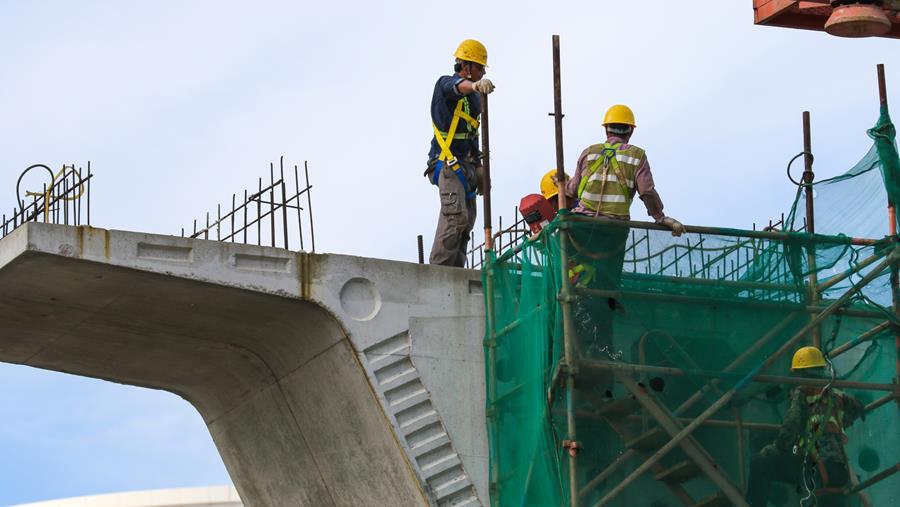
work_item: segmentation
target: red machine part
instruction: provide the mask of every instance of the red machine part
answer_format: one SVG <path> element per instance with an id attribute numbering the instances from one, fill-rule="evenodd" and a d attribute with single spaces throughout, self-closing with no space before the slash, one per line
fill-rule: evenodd
<path id="1" fill-rule="evenodd" d="M 529 194 L 522 198 L 519 206 L 519 210 L 530 229 L 532 233 L 537 233 L 555 217 L 555 211 L 553 207 L 546 198 L 539 194 Z"/>
<path id="2" fill-rule="evenodd" d="M 852 3 L 848 1 L 843 5 L 832 7 L 832 0 L 753 0 L 755 23 L 761 25 L 822 31 L 826 31 L 831 34 L 846 37 L 857 37 L 876 36 L 894 38 L 900 38 L 900 0 L 882 0 L 881 8 L 875 5 Z"/>

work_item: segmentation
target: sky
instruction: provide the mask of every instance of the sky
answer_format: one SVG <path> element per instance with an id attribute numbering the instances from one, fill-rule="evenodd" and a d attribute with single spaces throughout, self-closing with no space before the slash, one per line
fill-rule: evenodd
<path id="1" fill-rule="evenodd" d="M 92 187 L 92 224 L 104 228 L 174 234 L 267 174 L 269 162 L 310 163 L 318 251 L 416 261 L 416 234 L 430 246 L 439 208 L 436 190 L 422 177 L 431 133 L 429 105 L 435 79 L 452 71 L 452 53 L 463 38 L 479 38 L 489 50 L 488 76 L 498 88 L 490 98 L 494 217 L 511 218 L 521 195 L 537 192 L 540 176 L 555 166 L 552 108 L 551 35 L 561 36 L 565 163 L 569 173 L 583 147 L 603 141 L 600 121 L 607 106 L 621 102 L 633 107 L 639 125 L 632 142 L 646 149 L 666 213 L 688 224 L 747 228 L 777 217 L 788 208 L 795 190 L 783 174 L 787 161 L 802 149 L 801 113 L 810 110 L 817 179 L 840 174 L 860 159 L 872 145 L 865 132 L 878 118 L 875 64 L 886 63 L 889 93 L 900 98 L 900 42 L 884 39 L 844 40 L 821 33 L 753 26 L 752 0 L 643 1 L 489 1 L 459 5 L 417 1 L 96 1 L 0 1 L 0 208 L 14 207 L 16 178 L 31 163 L 91 165 L 95 175 Z M 0 505 L 125 490 L 222 484 L 230 481 L 198 413 L 176 395 L 10 365 L 0 365 Z M 634 219 L 647 219 L 639 203 L 634 205 Z"/>

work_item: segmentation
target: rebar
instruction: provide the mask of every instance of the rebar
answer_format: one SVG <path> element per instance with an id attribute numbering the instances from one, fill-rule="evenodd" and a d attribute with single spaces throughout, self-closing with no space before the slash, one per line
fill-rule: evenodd
<path id="1" fill-rule="evenodd" d="M 89 160 L 87 176 L 82 175 L 82 169 L 76 169 L 75 165 L 63 165 L 61 170 L 56 174 L 45 164 L 34 164 L 24 170 L 17 181 L 17 203 L 10 213 L 2 215 L 2 227 L 0 227 L 0 237 L 4 237 L 26 223 L 39 221 L 45 223 L 81 226 L 82 199 L 86 201 L 85 209 L 88 225 L 90 224 L 90 181 L 93 176 Z M 42 183 L 40 192 L 27 191 L 22 195 L 21 182 L 27 173 L 36 168 L 47 169 L 51 181 Z M 26 200 L 30 197 L 31 201 Z"/>
<path id="2" fill-rule="evenodd" d="M 275 178 L 274 163 L 270 163 L 270 182 L 264 188 L 262 178 L 257 178 L 258 188 L 252 193 L 245 189 L 242 203 L 237 204 L 237 194 L 232 194 L 230 211 L 221 209 L 221 205 L 217 205 L 215 220 L 211 222 L 208 213 L 206 226 L 198 231 L 195 220 L 191 238 L 209 239 L 210 232 L 214 232 L 215 239 L 219 241 L 249 243 L 255 234 L 255 244 L 262 246 L 265 237 L 268 246 L 290 249 L 291 241 L 291 220 L 296 219 L 300 250 L 304 249 L 304 232 L 303 223 L 305 210 L 309 224 L 309 234 L 314 252 L 315 240 L 311 207 L 311 187 L 309 180 L 308 168 L 305 167 L 305 185 L 300 185 L 298 165 L 294 166 L 292 186 L 285 173 L 283 157 L 279 157 L 279 179 Z M 307 197 L 307 209 L 301 206 L 301 198 L 305 193 Z M 296 210 L 296 217 L 289 211 Z M 249 211 L 255 208 L 255 216 Z M 268 237 L 262 233 L 264 228 Z"/>

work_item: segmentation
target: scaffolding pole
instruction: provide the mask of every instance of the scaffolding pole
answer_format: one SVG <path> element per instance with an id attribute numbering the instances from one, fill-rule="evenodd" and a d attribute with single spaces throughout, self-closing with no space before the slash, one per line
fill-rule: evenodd
<path id="1" fill-rule="evenodd" d="M 571 507 L 577 507 L 579 503 L 577 481 L 577 457 L 580 444 L 578 443 L 575 416 L 575 378 L 577 374 L 575 362 L 574 327 L 571 304 L 573 296 L 568 274 L 568 233 L 562 230 L 559 235 L 560 247 L 560 267 L 562 280 L 560 298 L 563 316 L 563 329 L 567 418 L 567 438 L 561 443 L 567 448 L 569 459 L 569 493 Z M 554 111 L 557 169 L 557 174 L 564 173 L 562 121 L 560 59 L 559 35 L 552 35 L 554 98 Z M 564 203 L 564 192 L 560 192 L 560 202 Z"/>
<path id="2" fill-rule="evenodd" d="M 762 363 L 755 368 L 689 424 L 682 429 L 668 442 L 608 493 L 598 505 L 606 505 L 676 446 L 705 421 L 720 410 L 733 399 L 736 394 L 754 380 L 784 354 L 806 336 L 810 331 L 847 302 L 854 295 L 878 276 L 899 258 L 896 248 L 869 273 L 834 302 L 824 311 L 815 317 Z"/>
<path id="3" fill-rule="evenodd" d="M 813 155 L 811 149 L 811 126 L 810 115 L 809 111 L 804 111 L 802 117 L 803 122 L 804 162 L 805 167 L 802 178 L 804 189 L 806 220 L 806 234 L 815 235 L 814 204 L 814 194 L 813 189 L 814 173 L 812 169 L 813 163 Z M 817 287 L 818 283 L 816 269 L 816 254 L 815 243 L 808 243 L 807 248 L 807 263 L 809 272 L 808 289 L 808 301 L 810 306 L 817 306 L 819 299 Z M 817 326 L 812 329 L 811 337 L 813 346 L 821 349 L 821 328 Z"/>

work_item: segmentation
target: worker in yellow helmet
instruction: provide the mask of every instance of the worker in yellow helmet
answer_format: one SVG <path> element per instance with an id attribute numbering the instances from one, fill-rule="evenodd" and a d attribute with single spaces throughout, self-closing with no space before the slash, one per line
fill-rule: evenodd
<path id="1" fill-rule="evenodd" d="M 540 182 L 540 194 L 528 194 L 521 199 L 518 209 L 532 233 L 531 239 L 535 239 L 542 229 L 554 219 L 559 209 L 558 198 L 557 170 L 553 169 L 544 174 Z"/>
<path id="2" fill-rule="evenodd" d="M 606 113 L 602 123 L 607 135 L 605 142 L 587 147 L 579 157 L 576 170 L 566 189 L 569 196 L 579 200 L 573 212 L 626 220 L 630 220 L 630 206 L 635 195 L 639 195 L 651 217 L 657 222 L 671 228 L 673 236 L 680 236 L 684 231 L 683 225 L 676 220 L 663 214 L 663 204 L 656 190 L 645 151 L 629 142 L 636 127 L 633 111 L 627 105 L 613 105 Z"/>
<path id="3" fill-rule="evenodd" d="M 435 84 L 431 106 L 433 133 L 425 175 L 438 187 L 440 200 L 440 213 L 429 262 L 433 264 L 463 267 L 465 263 L 467 242 L 474 226 L 477 214 L 475 196 L 479 193 L 478 182 L 482 167 L 478 136 L 479 120 L 482 108 L 481 94 L 490 94 L 495 88 L 492 82 L 484 77 L 487 65 L 487 50 L 481 42 L 468 38 L 461 43 L 454 54 L 455 58 L 454 74 L 440 77 Z"/>
<path id="4" fill-rule="evenodd" d="M 791 391 L 789 407 L 775 441 L 765 447 L 752 458 L 746 499 L 751 507 L 763 507 L 767 505 L 772 481 L 786 482 L 799 485 L 801 495 L 810 499 L 807 505 L 817 505 L 821 507 L 846 505 L 846 496 L 829 494 L 813 500 L 816 490 L 822 488 L 842 488 L 850 484 L 849 467 L 844 447 L 848 440 L 844 429 L 865 414 L 865 408 L 856 398 L 831 387 L 831 381 L 823 385 L 801 385 Z M 807 346 L 797 350 L 792 358 L 791 372 L 803 378 L 834 381 L 834 370 L 819 348 Z"/>
<path id="5" fill-rule="evenodd" d="M 630 220 L 630 207 L 636 194 L 640 197 L 648 213 L 657 222 L 670 228 L 674 237 L 684 233 L 684 227 L 679 221 L 664 215 L 662 202 L 656 190 L 649 164 L 644 149 L 629 143 L 636 127 L 634 113 L 628 106 L 619 104 L 610 107 L 606 112 L 602 122 L 607 139 L 603 142 L 589 146 L 580 154 L 573 177 L 566 183 L 566 193 L 569 198 L 577 200 L 572 212 L 621 220 Z M 617 290 L 620 285 L 629 230 L 627 226 L 607 225 L 587 228 L 577 228 L 570 231 L 570 238 L 574 247 L 573 257 L 577 266 L 591 266 L 590 288 L 602 290 Z M 612 349 L 612 320 L 615 312 L 621 308 L 620 302 L 612 298 L 582 297 L 574 306 L 576 333 L 581 343 L 581 349 L 589 356 L 595 356 L 599 351 Z"/>
<path id="6" fill-rule="evenodd" d="M 541 194 L 551 205 L 555 211 L 559 209 L 558 192 L 559 184 L 557 177 L 558 172 L 557 169 L 553 169 L 544 174 L 541 180 L 540 185 Z M 564 178 L 568 178 L 567 174 Z"/>

